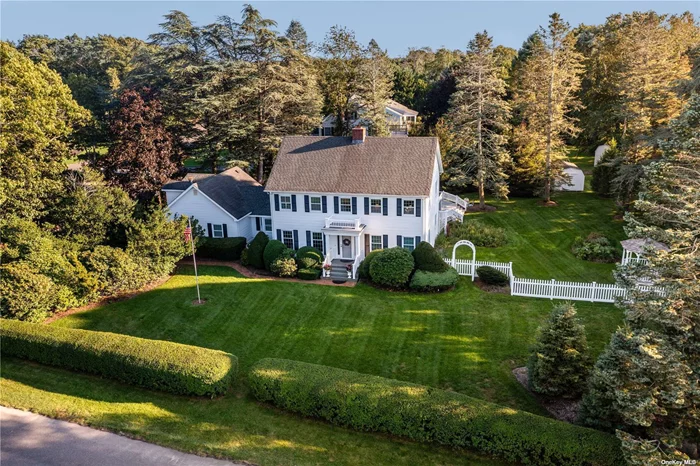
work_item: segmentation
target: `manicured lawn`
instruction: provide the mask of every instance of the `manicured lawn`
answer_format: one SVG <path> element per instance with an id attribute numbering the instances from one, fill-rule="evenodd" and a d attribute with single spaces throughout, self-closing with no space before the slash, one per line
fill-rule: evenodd
<path id="1" fill-rule="evenodd" d="M 626 238 L 621 220 L 614 220 L 614 203 L 610 200 L 602 199 L 591 193 L 557 193 L 555 199 L 558 205 L 554 207 L 542 207 L 535 198 L 513 198 L 506 201 L 490 200 L 489 204 L 496 206 L 498 211 L 482 213 L 469 213 L 464 218 L 464 222 L 474 219 L 506 229 L 509 241 L 506 246 L 495 248 L 477 247 L 477 260 L 513 262 L 514 275 L 524 278 L 531 278 L 608 283 L 614 283 L 612 274 L 616 264 L 602 264 L 576 259 L 570 251 L 571 244 L 577 236 L 585 237 L 592 232 L 598 232 L 609 238 L 622 253 L 619 241 Z M 471 252 L 465 246 L 458 250 L 458 257 L 471 259 Z M 451 250 L 446 253 L 451 258 Z"/>
<path id="2" fill-rule="evenodd" d="M 467 454 L 350 431 L 315 421 L 302 419 L 254 402 L 245 393 L 245 373 L 252 364 L 262 357 L 279 357 L 327 365 L 439 387 L 541 414 L 541 409 L 511 375 L 511 369 L 524 364 L 536 330 L 551 310 L 551 301 L 484 293 L 463 278 L 454 292 L 432 295 L 384 292 L 362 284 L 351 288 L 245 279 L 231 269 L 222 267 L 201 267 L 202 296 L 209 300 L 203 307 L 192 306 L 194 279 L 188 267 L 157 289 L 128 300 L 60 319 L 54 325 L 115 332 L 227 350 L 240 358 L 242 380 L 232 393 L 216 401 L 175 397 L 13 360 L 3 360 L 1 403 L 55 416 L 71 418 L 186 450 L 201 451 L 262 464 L 421 464 L 504 464 Z M 595 352 L 600 351 L 621 319 L 621 312 L 611 305 L 584 303 L 576 304 Z"/>

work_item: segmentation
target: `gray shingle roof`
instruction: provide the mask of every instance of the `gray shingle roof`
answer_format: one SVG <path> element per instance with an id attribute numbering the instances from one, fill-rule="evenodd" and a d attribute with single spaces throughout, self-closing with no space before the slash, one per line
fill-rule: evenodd
<path id="1" fill-rule="evenodd" d="M 269 195 L 264 192 L 263 186 L 256 181 L 240 168 L 234 167 L 216 175 L 203 177 L 195 177 L 198 189 L 233 216 L 238 219 L 248 214 L 270 216 Z M 191 185 L 191 181 L 180 181 L 164 185 L 163 189 L 179 189 L 171 186 L 181 186 L 186 183 L 184 190 Z"/>
<path id="2" fill-rule="evenodd" d="M 389 100 L 386 106 L 399 113 L 403 115 L 410 116 L 417 116 L 418 112 L 412 109 L 408 108 L 408 107 L 393 100 Z"/>
<path id="3" fill-rule="evenodd" d="M 666 251 L 670 251 L 670 248 L 664 244 L 649 238 L 636 238 L 634 239 L 629 239 L 621 241 L 622 247 L 627 250 L 638 254 L 642 254 L 646 252 L 647 249 L 653 249 Z"/>
<path id="4" fill-rule="evenodd" d="M 267 191 L 402 195 L 429 196 L 432 182 L 434 164 L 438 149 L 438 139 L 433 137 L 411 137 L 405 138 L 367 137 L 364 143 L 353 145 L 350 137 L 289 136 L 284 138 L 265 188 Z"/>

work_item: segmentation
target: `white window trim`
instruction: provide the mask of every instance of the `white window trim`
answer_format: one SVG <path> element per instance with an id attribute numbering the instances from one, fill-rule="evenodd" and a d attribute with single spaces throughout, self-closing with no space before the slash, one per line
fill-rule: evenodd
<path id="1" fill-rule="evenodd" d="M 212 238 L 224 238 L 223 224 L 212 224 Z M 219 231 L 220 235 L 217 235 L 217 231 L 216 227 L 219 227 Z"/>
<path id="2" fill-rule="evenodd" d="M 372 214 L 379 214 L 379 215 L 383 214 L 383 202 L 382 198 L 370 198 L 369 203 L 370 210 L 369 213 Z M 375 201 L 379 201 L 379 211 L 377 212 L 373 212 L 372 207 L 372 202 Z"/>
<path id="3" fill-rule="evenodd" d="M 293 231 L 289 230 L 284 230 L 280 233 L 282 233 L 282 243 L 287 247 L 290 249 L 294 249 L 294 236 Z M 289 234 L 289 238 L 288 238 L 291 244 L 292 245 L 288 245 L 286 241 L 287 240 L 286 235 L 286 234 Z"/>
<path id="4" fill-rule="evenodd" d="M 290 195 L 280 195 L 280 210 L 292 210 L 292 196 Z M 288 200 L 288 207 L 285 207 L 285 203 L 284 199 L 287 198 Z"/>
<path id="5" fill-rule="evenodd" d="M 323 251 L 323 233 L 321 232 L 312 232 L 311 235 L 311 246 L 321 251 Z M 320 235 L 320 239 L 316 239 L 314 235 Z M 316 242 L 319 242 L 320 246 L 316 246 Z"/>
<path id="6" fill-rule="evenodd" d="M 403 202 L 403 215 L 410 216 L 415 216 L 416 206 L 416 201 L 413 199 L 405 199 L 401 202 Z M 412 203 L 412 206 L 413 212 L 409 213 L 407 211 L 407 203 Z"/>
<path id="7" fill-rule="evenodd" d="M 267 232 L 271 232 L 272 230 L 272 219 L 270 218 L 267 218 L 263 219 L 263 230 Z M 268 226 L 268 221 L 269 223 L 269 229 Z"/>
<path id="8" fill-rule="evenodd" d="M 370 251 L 374 251 L 376 250 L 383 249 L 383 239 L 382 235 L 370 235 Z M 378 247 L 374 247 L 375 245 L 374 240 L 375 238 L 379 238 Z"/>
<path id="9" fill-rule="evenodd" d="M 322 210 L 322 197 L 320 196 L 310 196 L 309 199 L 309 207 L 311 212 L 321 212 Z M 318 199 L 318 203 L 314 203 L 312 199 Z M 315 209 L 314 206 L 318 206 Z"/>
<path id="10" fill-rule="evenodd" d="M 339 200 L 339 213 L 352 213 L 352 198 L 350 197 L 340 197 Z M 348 205 L 349 210 L 343 210 L 343 200 L 347 200 L 349 204 Z"/>

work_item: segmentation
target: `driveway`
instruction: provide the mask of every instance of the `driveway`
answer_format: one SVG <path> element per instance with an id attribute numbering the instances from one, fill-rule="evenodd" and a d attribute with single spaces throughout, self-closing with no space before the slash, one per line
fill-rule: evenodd
<path id="1" fill-rule="evenodd" d="M 0 463 L 4 466 L 95 466 L 130 466 L 134 465 L 173 466 L 236 466 L 235 463 L 188 454 L 110 433 L 10 408 L 0 407 Z"/>

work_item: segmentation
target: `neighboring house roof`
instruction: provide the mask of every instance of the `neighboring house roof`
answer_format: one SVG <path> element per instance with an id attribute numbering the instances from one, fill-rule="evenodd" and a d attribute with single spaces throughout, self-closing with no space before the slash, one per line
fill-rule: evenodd
<path id="1" fill-rule="evenodd" d="M 164 185 L 163 190 L 179 189 L 184 185 L 183 192 L 193 185 L 227 212 L 238 220 L 248 214 L 270 216 L 269 196 L 264 191 L 263 186 L 256 181 L 242 169 L 234 167 L 216 175 L 210 175 L 199 177 L 195 176 L 193 181 L 178 181 Z M 179 198 L 172 203 L 174 204 Z"/>
<path id="2" fill-rule="evenodd" d="M 387 107 L 402 115 L 407 116 L 417 116 L 418 112 L 407 107 L 393 100 L 389 100 L 386 106 Z"/>
<path id="3" fill-rule="evenodd" d="M 284 138 L 265 188 L 266 191 L 402 195 L 430 196 L 436 157 L 439 157 L 438 139 L 434 137 L 391 138 L 383 137 L 367 137 L 363 143 L 353 145 L 350 137 L 289 136 Z"/>
<path id="4" fill-rule="evenodd" d="M 641 254 L 645 253 L 649 249 L 653 249 L 666 251 L 670 251 L 670 248 L 664 244 L 649 238 L 636 238 L 634 239 L 629 239 L 621 241 L 621 244 L 624 249 L 634 253 Z"/>

